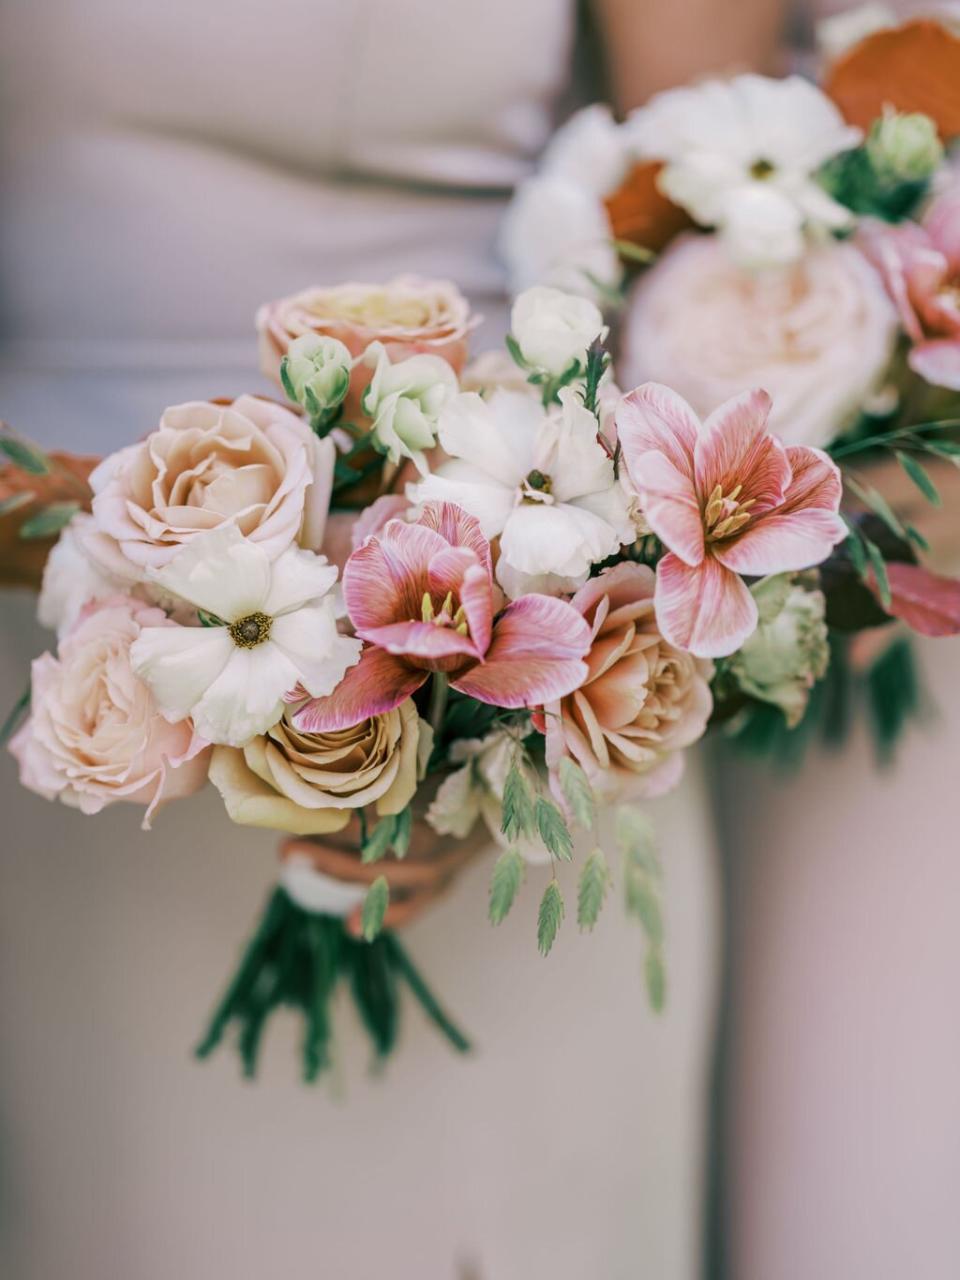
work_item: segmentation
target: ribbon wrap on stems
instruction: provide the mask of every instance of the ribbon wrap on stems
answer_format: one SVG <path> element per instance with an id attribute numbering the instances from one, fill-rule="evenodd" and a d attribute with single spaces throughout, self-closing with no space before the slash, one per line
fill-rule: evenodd
<path id="1" fill-rule="evenodd" d="M 298 1011 L 303 1018 L 302 1071 L 305 1082 L 312 1082 L 331 1065 L 333 996 L 340 982 L 347 984 L 357 1011 L 371 1039 L 375 1061 L 385 1061 L 395 1046 L 400 1020 L 400 988 L 405 985 L 431 1021 L 457 1051 L 466 1052 L 470 1042 L 448 1016 L 411 959 L 394 930 L 412 921 L 448 889 L 459 870 L 489 842 L 485 834 L 462 841 L 438 836 L 420 817 L 414 823 L 410 849 L 403 860 L 391 855 L 374 862 L 362 862 L 358 840 L 338 837 L 286 839 L 280 846 L 281 873 L 233 977 L 213 1013 L 196 1055 L 206 1059 L 232 1030 L 246 1077 L 254 1077 L 263 1035 L 269 1016 L 282 1006 Z M 362 904 L 369 886 L 381 876 L 387 881 L 391 893 L 381 931 L 369 941 L 362 935 Z"/>

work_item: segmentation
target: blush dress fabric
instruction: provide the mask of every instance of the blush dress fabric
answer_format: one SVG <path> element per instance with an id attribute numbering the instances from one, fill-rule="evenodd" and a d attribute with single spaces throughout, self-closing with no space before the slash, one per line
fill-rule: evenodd
<path id="1" fill-rule="evenodd" d="M 276 875 L 273 836 L 230 824 L 213 789 L 158 814 L 152 834 L 139 831 L 140 810 L 119 805 L 91 820 L 20 789 L 11 757 L 0 763 L 3 827 L 0 884 L 0 1274 L 22 1280 L 155 1280 L 295 1276 L 582 1280 L 586 1277 L 692 1280 L 698 1273 L 711 1028 L 717 965 L 713 824 L 698 760 L 675 795 L 653 806 L 666 871 L 668 1006 L 660 1018 L 649 1013 L 642 986 L 642 935 L 612 895 L 592 936 L 578 935 L 568 881 L 568 917 L 548 961 L 536 954 L 534 917 L 543 874 L 532 868 L 510 919 L 496 931 L 485 920 L 489 859 L 471 868 L 445 903 L 407 932 L 411 953 L 478 1045 L 470 1058 L 458 1059 L 409 1006 L 397 1057 L 371 1077 L 366 1043 L 346 1003 L 340 1010 L 337 1073 L 313 1091 L 298 1083 L 298 1026 L 284 1015 L 267 1031 L 259 1080 L 245 1084 L 229 1051 L 200 1066 L 189 1052 Z M 570 64 L 574 12 L 564 0 L 277 0 L 272 5 L 114 0 L 7 0 L 1 30 L 0 415 L 43 444 L 102 454 L 144 434 L 168 403 L 268 389 L 257 372 L 253 317 L 257 304 L 308 285 L 413 272 L 455 279 L 487 319 L 474 348 L 495 343 L 506 327 L 504 280 L 493 246 L 506 198 L 546 140 Z M 33 601 L 25 595 L 3 599 L 0 697 L 5 708 L 21 693 L 30 658 L 51 642 L 32 621 Z"/>

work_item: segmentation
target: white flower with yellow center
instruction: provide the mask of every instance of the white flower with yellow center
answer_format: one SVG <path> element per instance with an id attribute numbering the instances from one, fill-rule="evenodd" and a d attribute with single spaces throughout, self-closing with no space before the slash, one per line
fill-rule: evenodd
<path id="1" fill-rule="evenodd" d="M 300 685 L 316 698 L 332 693 L 347 669 L 359 660 L 361 641 L 337 634 L 335 587 L 337 568 L 315 553 L 291 546 L 272 562 L 265 551 L 229 524 L 193 539 L 161 569 L 151 571 L 150 577 L 166 590 L 193 605 L 211 625 L 144 628 L 130 651 L 135 672 L 148 683 L 164 716 L 174 721 L 191 716 L 198 734 L 209 742 L 239 747 L 277 723 L 284 709 L 284 695 Z"/>
<path id="2" fill-rule="evenodd" d="M 837 108 L 818 87 L 796 75 L 777 80 L 752 74 L 661 92 L 630 116 L 626 128 L 640 158 L 665 162 L 658 181 L 663 192 L 702 225 L 719 227 L 739 263 L 756 267 L 800 258 L 805 246 L 804 231 L 843 230 L 853 221 L 850 212 L 831 198 L 815 178 L 818 170 L 833 156 L 860 144 L 861 131 L 846 124 Z"/>
<path id="3" fill-rule="evenodd" d="M 440 501 L 456 503 L 478 520 L 485 538 L 500 538 L 496 577 L 511 599 L 531 591 L 553 594 L 574 590 L 586 580 L 592 565 L 609 557 L 635 538 L 626 495 L 617 479 L 610 454 L 599 439 L 596 420 L 571 388 L 560 391 L 561 407 L 547 411 L 532 397 L 505 390 L 495 391 L 487 401 L 472 393 L 459 394 L 441 414 L 438 439 L 451 460 L 422 482 L 407 489 L 412 502 Z"/>

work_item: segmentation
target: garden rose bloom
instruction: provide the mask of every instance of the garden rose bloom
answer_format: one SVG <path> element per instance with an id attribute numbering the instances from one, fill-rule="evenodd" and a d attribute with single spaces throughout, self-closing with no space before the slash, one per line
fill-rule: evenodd
<path id="1" fill-rule="evenodd" d="M 630 794 L 652 798 L 675 786 L 683 771 L 683 750 L 703 736 L 713 706 L 709 684 L 713 665 L 671 645 L 660 634 L 654 610 L 655 575 L 649 567 L 626 563 L 612 567 L 586 583 L 571 600 L 592 627 L 592 645 L 586 659 L 589 673 L 579 689 L 545 707 L 539 726 L 545 729 L 547 762 L 552 772 L 564 756 L 570 756 L 582 767 L 598 796 L 609 801 Z"/>
<path id="2" fill-rule="evenodd" d="M 295 714 L 296 726 L 306 732 L 331 731 L 394 708 L 424 684 L 432 672 L 446 675 L 452 687 L 479 700 L 506 708 L 521 708 L 557 698 L 577 687 L 587 672 L 582 659 L 589 645 L 589 630 L 580 615 L 567 603 L 541 595 L 522 596 L 497 615 L 489 545 L 476 520 L 454 504 L 428 504 L 416 524 L 394 519 L 350 556 L 342 576 L 346 609 L 359 637 L 368 643 L 360 662 L 330 695 L 318 697 Z"/>
<path id="3" fill-rule="evenodd" d="M 230 524 L 264 549 L 272 560 L 297 540 L 312 550 L 320 547 L 331 492 L 334 457 L 333 441 L 318 439 L 300 418 L 277 404 L 244 395 L 228 405 L 194 401 L 165 410 L 157 429 L 139 443 L 109 455 L 91 475 L 93 512 L 98 529 L 113 539 L 128 562 L 142 569 L 161 567 L 197 535 Z"/>
<path id="4" fill-rule="evenodd" d="M 630 301 L 622 357 L 627 386 L 650 380 L 674 387 L 701 416 L 748 385 L 762 385 L 774 399 L 769 426 L 785 443 L 824 446 L 838 434 L 883 379 L 892 356 L 897 330 L 896 317 L 876 273 L 851 246 L 833 242 L 812 250 L 792 267 L 752 274 L 738 268 L 716 236 L 682 239 L 642 278 Z"/>
<path id="5" fill-rule="evenodd" d="M 326 733 L 305 733 L 294 727 L 291 709 L 264 735 L 255 737 L 241 749 L 216 747 L 210 764 L 210 779 L 220 792 L 233 822 L 305 835 L 330 833 L 346 827 L 355 809 L 374 803 L 379 816 L 399 813 L 411 800 L 417 788 L 417 757 L 421 723 L 412 700 L 407 700 L 391 711 L 362 720 L 357 725 Z"/>
<path id="6" fill-rule="evenodd" d="M 659 632 L 672 644 L 702 657 L 724 656 L 737 650 L 757 626 L 757 604 L 740 575 L 762 576 L 812 567 L 826 559 L 834 545 L 846 537 L 846 526 L 838 513 L 842 484 L 839 470 L 824 452 L 800 446 L 785 447 L 767 428 L 770 398 L 763 390 L 750 391 L 723 404 L 701 424 L 688 404 L 671 389 L 649 382 L 623 398 L 616 416 L 624 462 L 650 527 L 669 550 L 657 564 L 655 604 Z"/>
<path id="7" fill-rule="evenodd" d="M 913 345 L 909 355 L 909 364 L 926 382 L 960 391 L 960 177 L 932 203 L 919 225 L 909 222 L 893 225 L 864 218 L 858 238 L 863 250 L 880 271 L 899 313 L 904 328 Z"/>
<path id="8" fill-rule="evenodd" d="M 173 627 L 160 609 L 119 594 L 86 609 L 73 629 L 59 643 L 57 657 L 47 652 L 32 663 L 31 716 L 9 744 L 19 762 L 22 783 L 50 800 L 57 798 L 89 815 L 120 799 L 147 806 L 144 827 L 160 802 L 188 795 L 204 785 L 209 755 L 187 718 L 172 723 L 161 716 L 147 685 L 134 673 L 129 651 L 144 627 Z"/>
<path id="9" fill-rule="evenodd" d="M 458 373 L 466 359 L 468 334 L 479 321 L 472 318 L 468 302 L 452 282 L 427 280 L 414 276 L 402 276 L 384 284 L 349 283 L 330 287 L 312 287 L 292 296 L 262 305 L 257 315 L 261 368 L 266 375 L 279 384 L 281 359 L 294 339 L 311 332 L 340 340 L 355 358 L 361 356 L 372 341 L 382 342 L 393 361 L 422 353 L 440 356 Z"/>

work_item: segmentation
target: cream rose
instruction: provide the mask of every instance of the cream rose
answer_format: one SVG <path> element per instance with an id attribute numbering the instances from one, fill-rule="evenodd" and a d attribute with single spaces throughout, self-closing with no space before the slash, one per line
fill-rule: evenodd
<path id="1" fill-rule="evenodd" d="M 19 763 L 22 784 L 49 799 L 58 798 L 90 815 L 119 800 L 146 805 L 145 827 L 159 803 L 195 792 L 206 779 L 209 752 L 196 737 L 189 719 L 171 723 L 161 716 L 147 685 L 133 673 L 129 650 L 144 628 L 171 625 L 162 610 L 127 596 L 113 596 L 85 609 L 74 627 L 59 643 L 57 657 L 47 652 L 32 663 L 31 715 L 9 745 Z"/>
<path id="2" fill-rule="evenodd" d="M 323 834 L 340 830 L 348 824 L 355 809 L 373 803 L 379 815 L 397 814 L 411 801 L 417 786 L 417 757 L 421 722 L 411 699 L 394 710 L 364 720 L 351 728 L 329 733 L 303 733 L 294 728 L 287 714 L 263 736 L 258 736 L 241 749 L 216 747 L 210 767 L 210 778 L 223 797 L 229 815 L 236 823 L 285 831 L 300 835 Z"/>
<path id="3" fill-rule="evenodd" d="M 294 542 L 313 550 L 320 550 L 332 484 L 335 448 L 331 440 L 319 440 L 299 417 L 277 404 L 246 395 L 228 404 L 193 402 L 166 409 L 157 428 L 141 442 L 108 456 L 91 475 L 94 519 L 98 530 L 112 539 L 126 560 L 143 570 L 165 566 L 179 549 L 199 534 L 230 523 L 275 558 Z"/>
<path id="4" fill-rule="evenodd" d="M 654 607 L 655 574 L 648 566 L 621 563 L 587 582 L 571 600 L 593 629 L 592 648 L 587 655 L 588 675 L 580 688 L 560 701 L 545 707 L 541 723 L 546 732 L 546 761 L 552 772 L 566 755 L 580 763 L 598 796 L 608 801 L 633 794 L 652 798 L 676 785 L 683 771 L 683 751 L 703 735 L 713 706 L 709 685 L 713 665 L 667 644 L 657 629 Z"/>
<path id="5" fill-rule="evenodd" d="M 762 386 L 773 398 L 770 426 L 786 443 L 824 447 L 846 426 L 882 380 L 890 362 L 897 331 L 896 317 L 875 271 L 853 246 L 832 242 L 813 250 L 793 266 L 752 274 L 736 267 L 717 236 L 700 236 L 679 241 L 639 283 L 629 305 L 620 369 L 629 386 L 650 380 L 666 384 L 684 396 L 701 416 L 749 386 Z"/>
<path id="6" fill-rule="evenodd" d="M 443 357 L 458 373 L 466 360 L 468 334 L 478 321 L 472 318 L 468 302 L 453 283 L 403 276 L 384 284 L 349 283 L 330 287 L 314 287 L 262 306 L 256 316 L 262 371 L 274 381 L 280 382 L 280 363 L 292 341 L 310 332 L 339 339 L 355 358 L 361 356 L 372 341 L 382 342 L 393 361 L 424 353 Z"/>

